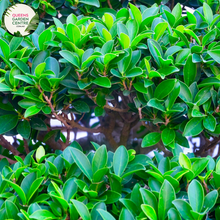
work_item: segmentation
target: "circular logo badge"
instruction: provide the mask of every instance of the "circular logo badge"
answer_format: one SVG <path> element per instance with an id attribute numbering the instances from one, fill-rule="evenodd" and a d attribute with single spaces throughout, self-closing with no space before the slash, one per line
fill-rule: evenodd
<path id="1" fill-rule="evenodd" d="M 12 35 L 19 37 L 24 36 L 30 35 L 32 33 L 37 29 L 39 22 L 39 17 L 37 13 L 30 6 L 23 4 L 14 4 L 6 9 L 3 16 L 3 21 L 5 29 Z"/>

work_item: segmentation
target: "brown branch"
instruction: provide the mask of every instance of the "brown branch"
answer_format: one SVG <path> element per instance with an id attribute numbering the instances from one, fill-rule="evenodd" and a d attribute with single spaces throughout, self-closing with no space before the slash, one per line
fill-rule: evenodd
<path id="1" fill-rule="evenodd" d="M 24 148 L 27 155 L 30 151 L 29 150 L 29 149 L 27 140 L 24 138 L 23 137 L 24 144 Z"/>
<path id="2" fill-rule="evenodd" d="M 126 146 L 127 144 L 128 139 L 130 134 L 131 126 L 132 125 L 128 122 L 124 122 L 124 125 L 121 132 L 120 140 L 119 145 L 123 145 Z"/>
<path id="3" fill-rule="evenodd" d="M 12 146 L 3 136 L 4 135 L 0 135 L 0 145 L 2 145 L 2 147 L 7 149 L 12 152 L 13 155 L 20 155 L 20 152 L 15 149 L 16 148 Z"/>
<path id="4" fill-rule="evenodd" d="M 38 84 L 38 88 L 41 93 L 42 93 L 44 98 L 50 107 L 52 111 L 52 113 L 55 117 L 55 118 L 64 124 L 66 128 L 67 127 L 69 129 L 73 128 L 71 126 L 67 124 L 66 120 L 62 117 L 59 117 L 55 111 L 55 110 L 52 104 L 51 99 L 52 101 L 53 92 L 51 92 L 50 98 L 47 97 L 41 89 L 39 85 Z"/>
<path id="5" fill-rule="evenodd" d="M 113 9 L 112 5 L 111 4 L 110 0 L 107 0 L 107 5 L 108 3 L 109 8 Z"/>
<path id="6" fill-rule="evenodd" d="M 0 154 L 0 159 L 6 158 L 10 164 L 15 164 L 17 161 L 11 159 L 5 156 L 1 155 Z"/>
<path id="7" fill-rule="evenodd" d="M 128 112 L 129 109 L 122 109 L 114 107 L 107 105 L 104 106 L 104 107 L 113 111 L 122 112 Z"/>
<path id="8" fill-rule="evenodd" d="M 210 143 L 209 141 L 207 146 L 207 144 L 202 146 L 200 149 L 200 150 L 197 151 L 196 150 L 195 155 L 200 156 L 202 155 L 207 151 L 213 148 L 218 144 L 220 140 L 219 137 L 215 137 Z"/>
<path id="9" fill-rule="evenodd" d="M 91 133 L 99 133 L 103 130 L 102 129 L 101 127 L 95 128 L 90 128 L 84 127 L 79 124 L 73 120 L 71 120 L 67 119 L 67 121 L 71 126 L 72 128 L 76 128 L 82 131 L 88 132 Z"/>

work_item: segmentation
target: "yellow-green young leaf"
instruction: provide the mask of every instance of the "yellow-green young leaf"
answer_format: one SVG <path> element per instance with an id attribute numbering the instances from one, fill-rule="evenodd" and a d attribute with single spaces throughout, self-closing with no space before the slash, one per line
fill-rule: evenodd
<path id="1" fill-rule="evenodd" d="M 129 36 L 123 33 L 121 33 L 120 36 L 120 42 L 123 48 L 124 49 L 125 49 L 129 48 L 130 44 L 130 40 Z"/>
<path id="2" fill-rule="evenodd" d="M 151 205 L 142 204 L 141 207 L 142 210 L 147 217 L 151 220 L 157 220 L 157 218 L 158 220 L 157 215 L 153 207 L 149 206 Z"/>
<path id="3" fill-rule="evenodd" d="M 162 137 L 161 135 L 163 143 L 165 146 L 166 146 L 173 142 L 173 141 L 175 138 L 175 131 L 171 129 L 167 128 L 165 128 L 162 132 Z"/>
<path id="4" fill-rule="evenodd" d="M 44 70 L 46 66 L 46 63 L 44 62 L 42 63 L 40 63 L 35 69 L 35 75 L 38 77 L 40 77 Z"/>
<path id="5" fill-rule="evenodd" d="M 67 26 L 67 34 L 70 39 L 70 41 L 76 45 L 77 47 L 80 40 L 81 36 L 80 29 L 75 25 L 71 23 L 70 22 Z"/>
<path id="6" fill-rule="evenodd" d="M 215 117 L 211 116 L 213 115 L 208 115 L 207 117 L 203 119 L 203 124 L 206 129 L 212 132 L 214 132 L 216 127 L 216 121 Z"/>
<path id="7" fill-rule="evenodd" d="M 71 199 L 71 201 L 76 209 L 80 216 L 83 220 L 91 220 L 91 216 L 87 207 L 85 204 L 74 199 Z"/>
<path id="8" fill-rule="evenodd" d="M 105 13 L 102 18 L 106 25 L 109 31 L 112 27 L 114 22 L 114 20 L 113 18 L 110 14 L 106 13 Z"/>
<path id="9" fill-rule="evenodd" d="M 183 72 L 184 74 L 184 81 L 189 87 L 195 80 L 195 79 L 197 72 L 197 68 L 196 63 L 193 63 L 192 60 L 192 55 L 190 55 L 190 57 L 189 55 L 185 65 L 184 66 Z"/>
<path id="10" fill-rule="evenodd" d="M 129 161 L 129 155 L 126 148 L 123 146 L 119 146 L 116 151 L 113 158 L 113 168 L 114 172 L 117 176 L 121 176 L 124 172 L 126 168 Z"/>
<path id="11" fill-rule="evenodd" d="M 172 201 L 175 200 L 176 196 L 175 191 L 173 187 L 168 180 L 164 180 L 163 184 L 160 190 L 159 196 L 159 200 L 158 211 L 159 220 L 163 220 L 166 219 L 168 210 L 172 207 Z"/>
<path id="12" fill-rule="evenodd" d="M 154 40 L 158 41 L 162 36 L 167 28 L 168 27 L 168 23 L 166 22 L 162 22 L 158 24 L 157 24 L 154 30 L 155 34 L 154 35 Z"/>
<path id="13" fill-rule="evenodd" d="M 36 152 L 36 158 L 37 162 L 39 162 L 41 158 L 41 157 L 45 156 L 45 150 L 43 146 L 42 146 L 38 147 L 38 148 Z"/>
<path id="14" fill-rule="evenodd" d="M 157 132 L 153 132 L 148 134 L 143 138 L 141 146 L 142 148 L 147 147 L 153 146 L 154 145 L 158 143 L 161 139 L 161 134 Z"/>
<path id="15" fill-rule="evenodd" d="M 183 136 L 195 136 L 201 133 L 203 129 L 203 125 L 202 122 L 203 118 L 192 118 L 186 125 L 184 129 Z"/>
<path id="16" fill-rule="evenodd" d="M 131 12 L 134 18 L 135 20 L 136 18 L 137 23 L 140 25 L 142 21 L 142 16 L 140 11 L 137 7 L 130 3 L 129 5 L 130 5 Z"/>
<path id="17" fill-rule="evenodd" d="M 31 106 L 26 109 L 24 116 L 26 118 L 34 115 L 40 112 L 41 110 L 41 108 L 39 108 L 35 105 L 33 106 Z"/>
<path id="18" fill-rule="evenodd" d="M 179 163 L 182 167 L 187 169 L 191 169 L 191 162 L 189 158 L 184 154 L 181 152 L 179 156 Z"/>
<path id="19" fill-rule="evenodd" d="M 102 32 L 103 36 L 106 42 L 107 41 L 111 41 L 112 40 L 112 36 L 110 32 L 109 32 L 104 28 L 103 27 Z"/>

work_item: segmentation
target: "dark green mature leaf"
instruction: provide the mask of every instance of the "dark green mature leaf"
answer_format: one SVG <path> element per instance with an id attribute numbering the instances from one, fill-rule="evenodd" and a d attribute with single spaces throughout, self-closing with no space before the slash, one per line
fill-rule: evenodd
<path id="1" fill-rule="evenodd" d="M 4 180 L 13 188 L 20 198 L 24 206 L 26 203 L 26 196 L 24 192 L 19 185 L 16 184 L 6 179 Z"/>
<path id="2" fill-rule="evenodd" d="M 81 171 L 86 175 L 89 180 L 92 180 L 93 173 L 92 172 L 92 167 L 87 157 L 79 150 L 75 148 L 68 148 L 69 151 L 73 159 Z"/>
<path id="3" fill-rule="evenodd" d="M 63 187 L 63 194 L 66 201 L 70 202 L 70 201 L 76 193 L 77 192 L 77 188 L 78 188 L 76 183 L 75 182 L 75 178 L 70 178 L 72 179 L 68 179 L 65 183 Z"/>
<path id="4" fill-rule="evenodd" d="M 17 131 L 23 138 L 28 139 L 29 137 L 31 132 L 31 128 L 30 123 L 26 120 L 19 122 L 18 126 L 17 127 Z"/>
<path id="5" fill-rule="evenodd" d="M 18 121 L 18 115 L 7 114 L 7 115 L 0 116 L 0 134 L 4 134 L 4 133 L 9 131 L 11 130 L 17 125 Z"/>
<path id="6" fill-rule="evenodd" d="M 162 140 L 165 146 L 170 144 L 171 143 L 172 143 L 175 138 L 176 134 L 175 136 L 175 131 L 171 129 L 167 128 L 165 128 L 162 132 Z"/>
<path id="7" fill-rule="evenodd" d="M 175 208 L 171 208 L 168 212 L 168 220 L 173 220 L 173 219 L 177 220 L 181 220 L 181 218 L 178 212 Z"/>
<path id="8" fill-rule="evenodd" d="M 91 216 L 88 209 L 85 204 L 76 200 L 72 199 L 71 200 L 71 201 L 79 214 L 83 220 L 91 220 Z"/>
<path id="9" fill-rule="evenodd" d="M 206 129 L 212 132 L 214 132 L 216 127 L 216 119 L 211 115 L 209 115 L 203 119 L 203 124 Z"/>
<path id="10" fill-rule="evenodd" d="M 199 213 L 201 212 L 203 206 L 204 200 L 204 191 L 202 186 L 197 180 L 193 180 L 190 184 L 188 188 L 188 192 L 189 202 L 194 212 L 195 211 Z"/>
<path id="11" fill-rule="evenodd" d="M 98 148 L 93 158 L 92 165 L 92 169 L 93 173 L 97 172 L 100 169 L 104 168 L 107 164 L 107 160 L 108 160 L 106 147 L 107 146 L 103 145 L 102 146 Z"/>
<path id="12" fill-rule="evenodd" d="M 40 79 L 39 83 L 43 91 L 50 92 L 51 90 L 51 85 L 48 79 L 47 78 L 43 78 L 41 79 Z"/>
<path id="13" fill-rule="evenodd" d="M 19 211 L 17 207 L 12 201 L 8 200 L 6 200 L 5 205 L 6 212 L 7 214 L 7 218 L 10 219 L 18 220 L 19 219 L 17 214 L 18 214 Z"/>
<path id="14" fill-rule="evenodd" d="M 14 58 L 11 58 L 10 61 L 14 63 L 24 74 L 29 73 L 30 73 L 30 70 L 27 64 L 25 64 L 22 60 Z"/>
<path id="15" fill-rule="evenodd" d="M 2 92 L 11 91 L 11 88 L 5 84 L 1 83 L 0 84 L 0 91 Z"/>
<path id="16" fill-rule="evenodd" d="M 83 101 L 78 100 L 74 102 L 73 101 L 73 105 L 76 110 L 82 113 L 86 113 L 90 112 L 90 108 L 89 108 L 88 104 Z"/>
<path id="17" fill-rule="evenodd" d="M 196 63 L 193 63 L 192 59 L 192 55 L 188 56 L 186 63 L 183 70 L 184 76 L 184 82 L 189 86 L 194 82 L 197 72 L 197 68 Z"/>
<path id="18" fill-rule="evenodd" d="M 160 191 L 159 198 L 158 212 L 159 220 L 162 220 L 166 218 L 168 210 L 172 207 L 172 201 L 175 200 L 176 197 L 174 188 L 173 187 L 169 182 L 170 181 L 164 180 L 164 182 L 162 186 Z"/>
<path id="19" fill-rule="evenodd" d="M 186 201 L 179 199 L 177 199 L 172 202 L 173 204 L 179 212 L 184 219 L 194 220 L 194 219 L 191 213 L 192 208 L 190 207 L 189 203 L 186 202 Z"/>
<path id="20" fill-rule="evenodd" d="M 100 7 L 100 4 L 98 0 L 79 0 L 79 2 L 89 5 L 95 6 L 96 7 Z"/>
<path id="21" fill-rule="evenodd" d="M 97 209 L 97 210 L 100 214 L 102 216 L 103 220 L 116 220 L 110 213 L 106 211 L 101 209 Z"/>
<path id="22" fill-rule="evenodd" d="M 169 80 L 165 80 L 160 83 L 156 88 L 154 93 L 154 97 L 160 100 L 161 100 L 165 97 L 171 93 L 175 86 L 175 83 L 178 82 L 174 79 L 167 79 Z"/>
<path id="23" fill-rule="evenodd" d="M 192 118 L 186 125 L 184 129 L 184 131 L 183 135 L 186 136 L 195 136 L 201 133 L 203 129 L 203 125 L 202 122 L 203 118 Z"/>
<path id="24" fill-rule="evenodd" d="M 211 50 L 207 52 L 216 62 L 220 64 L 220 50 L 218 49 L 213 49 L 215 50 Z"/>

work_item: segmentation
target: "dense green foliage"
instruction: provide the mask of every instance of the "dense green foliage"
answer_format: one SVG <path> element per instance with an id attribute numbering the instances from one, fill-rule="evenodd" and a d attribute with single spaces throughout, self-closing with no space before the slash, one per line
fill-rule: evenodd
<path id="1" fill-rule="evenodd" d="M 214 14 L 208 4 L 204 2 L 203 7 L 198 8 L 193 14 L 187 12 L 187 16 L 182 16 L 182 8 L 178 3 L 172 11 L 164 4 L 158 7 L 155 3 L 152 7 L 141 6 L 140 10 L 130 3 L 130 10 L 124 8 L 113 13 L 105 13 L 102 18 L 82 17 L 76 17 L 73 13 L 68 16 L 64 25 L 57 18 L 53 18 L 55 24 L 45 30 L 45 25 L 41 23 L 36 31 L 28 37 L 22 38 L 13 37 L 2 29 L 0 43 L 1 72 L 0 85 L 1 96 L 0 113 L 0 134 L 15 135 L 19 133 L 24 139 L 36 139 L 39 131 L 48 131 L 46 140 L 51 137 L 61 141 L 62 137 L 59 129 L 51 130 L 50 125 L 44 120 L 47 118 L 60 120 L 68 131 L 75 128 L 89 132 L 104 133 L 112 148 L 116 149 L 121 144 L 126 145 L 133 125 L 140 121 L 147 129 L 147 135 L 143 138 L 142 147 L 152 146 L 160 142 L 170 151 L 178 145 L 188 147 L 186 136 L 196 136 L 201 134 L 207 139 L 218 137 L 220 133 L 219 116 L 219 93 L 220 81 L 219 77 L 220 49 L 219 39 L 220 15 Z M 107 115 L 111 116 L 112 112 L 119 114 L 124 124 L 119 143 L 111 138 L 111 122 L 108 129 L 100 120 Z M 99 119 L 99 126 L 97 123 L 90 128 L 87 121 L 87 127 L 80 124 L 80 117 L 86 115 L 87 120 L 92 118 L 93 112 Z M 62 150 L 69 144 L 68 140 L 62 146 Z M 68 114 L 72 114 L 72 119 L 69 118 Z M 114 115 L 112 121 L 117 119 Z M 153 126 L 151 130 L 149 125 Z"/>
<path id="2" fill-rule="evenodd" d="M 115 153 L 107 150 L 105 145 L 100 146 L 94 143 L 93 144 L 95 151 L 91 151 L 87 155 L 82 152 L 82 148 L 77 142 L 73 142 L 71 146 L 67 147 L 63 152 L 58 151 L 54 154 L 45 154 L 44 148 L 40 147 L 35 151 L 30 152 L 24 161 L 19 157 L 16 157 L 17 163 L 12 166 L 9 165 L 6 159 L 0 160 L 0 170 L 2 175 L 0 177 L 0 212 L 1 220 L 7 219 L 11 219 L 15 220 L 20 219 L 26 220 L 33 219 L 43 220 L 48 219 L 68 219 L 75 220 L 79 219 L 88 220 L 111 220 L 115 219 L 126 220 L 142 220 L 146 219 L 155 220 L 180 220 L 181 218 L 191 220 L 214 219 L 218 220 L 220 216 L 220 208 L 218 196 L 218 192 L 220 185 L 220 160 L 216 161 L 210 157 L 204 158 L 197 158 L 192 154 L 187 156 L 182 153 L 180 148 L 176 149 L 174 153 L 175 157 L 163 157 L 161 154 L 155 153 L 155 157 L 151 159 L 145 155 L 135 155 L 135 150 L 126 150 L 125 146 L 120 146 Z"/>

